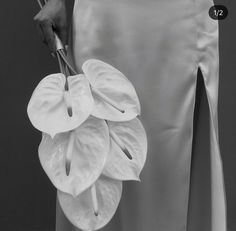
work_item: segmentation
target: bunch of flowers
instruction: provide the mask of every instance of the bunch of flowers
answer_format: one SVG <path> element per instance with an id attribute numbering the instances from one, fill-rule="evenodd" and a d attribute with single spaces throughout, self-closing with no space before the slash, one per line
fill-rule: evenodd
<path id="1" fill-rule="evenodd" d="M 145 131 L 140 121 L 137 117 L 140 113 L 140 104 L 133 85 L 122 73 L 112 66 L 100 60 L 90 59 L 83 63 L 82 68 L 83 73 L 77 74 L 69 62 L 63 49 L 58 49 L 57 52 L 61 73 L 51 74 L 42 79 L 34 91 L 28 105 L 27 112 L 32 125 L 42 133 L 42 140 L 39 146 L 39 157 L 41 165 L 52 183 L 57 189 L 57 194 L 60 205 L 66 216 L 73 225 L 83 230 L 96 230 L 107 224 L 114 215 L 120 201 L 122 190 L 122 181 L 131 180 L 139 181 L 139 175 L 145 163 L 147 150 L 147 141 Z"/>

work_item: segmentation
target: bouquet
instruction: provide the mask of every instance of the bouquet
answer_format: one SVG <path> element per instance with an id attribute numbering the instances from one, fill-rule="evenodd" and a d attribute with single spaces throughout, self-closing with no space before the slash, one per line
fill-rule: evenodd
<path id="1" fill-rule="evenodd" d="M 42 139 L 38 151 L 41 165 L 52 183 L 57 189 L 57 194 L 60 206 L 68 219 L 74 226 L 84 230 L 96 230 L 101 228 L 109 222 L 115 213 L 120 201 L 122 192 L 122 181 L 133 180 L 139 181 L 139 175 L 145 163 L 147 151 L 147 141 L 146 134 L 141 122 L 137 117 L 140 113 L 140 105 L 138 97 L 132 84 L 121 72 L 114 67 L 100 60 L 94 59 L 85 60 L 81 68 L 84 73 L 77 73 L 70 63 L 58 37 L 55 34 L 57 43 L 57 55 L 61 73 L 51 74 L 42 79 L 34 91 L 27 107 L 28 117 L 35 128 L 42 132 Z"/>

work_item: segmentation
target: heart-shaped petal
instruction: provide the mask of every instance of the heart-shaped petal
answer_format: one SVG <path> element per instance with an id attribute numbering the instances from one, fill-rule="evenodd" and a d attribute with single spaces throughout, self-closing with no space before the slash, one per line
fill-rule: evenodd
<path id="1" fill-rule="evenodd" d="M 135 118 L 133 120 L 125 122 L 113 122 L 109 121 L 108 124 L 110 132 L 110 138 L 111 144 L 110 149 L 105 167 L 103 171 L 103 174 L 109 177 L 119 180 L 139 180 L 139 175 L 144 165 L 146 160 L 147 150 L 147 140 L 146 133 L 139 119 Z"/>
<path id="2" fill-rule="evenodd" d="M 86 120 L 91 113 L 92 112 L 94 103 L 89 84 L 88 80 L 82 75 L 69 76 L 67 80 L 68 80 L 69 91 L 65 91 L 65 85 L 66 79 L 64 75 L 60 73 L 56 74 L 53 74 L 46 77 L 40 82 L 34 91 L 30 100 L 27 110 L 29 118 L 34 127 L 41 131 L 50 134 L 53 138 L 56 133 L 65 132 L 71 130 L 77 127 Z M 70 116 L 67 109 L 71 110 L 71 114 Z"/>
<path id="3" fill-rule="evenodd" d="M 92 87 L 92 92 L 94 97 L 95 105 L 92 115 L 101 118 L 108 120 L 115 121 L 126 121 L 130 120 L 134 118 L 140 114 L 140 105 L 138 97 L 134 88 L 130 81 L 119 71 L 112 66 L 99 60 L 93 59 L 89 59 L 82 65 L 82 69 L 89 81 Z"/>
<path id="4" fill-rule="evenodd" d="M 66 216 L 73 225 L 78 228 L 82 230 L 96 230 L 101 228 L 107 224 L 112 218 L 119 204 L 122 192 L 122 181 L 114 180 L 104 176 L 102 176 L 95 182 L 98 210 L 98 214 L 94 214 L 93 198 L 93 193 L 91 187 L 76 197 L 75 198 L 68 194 L 58 191 L 58 197 L 60 205 Z"/>
<path id="5" fill-rule="evenodd" d="M 107 125 L 104 120 L 102 120 L 91 116 L 84 122 L 78 128 L 71 132 L 57 134 L 53 139 L 48 135 L 44 133 L 39 148 L 39 156 L 41 164 L 46 173 L 56 188 L 71 195 L 76 196 L 93 184 L 97 179 L 101 173 L 104 167 L 109 149 L 109 134 Z M 66 158 L 69 144 L 71 152 L 70 156 L 71 160 L 70 171 L 69 175 L 66 174 Z M 74 137 L 71 145 L 70 138 L 73 134 Z"/>

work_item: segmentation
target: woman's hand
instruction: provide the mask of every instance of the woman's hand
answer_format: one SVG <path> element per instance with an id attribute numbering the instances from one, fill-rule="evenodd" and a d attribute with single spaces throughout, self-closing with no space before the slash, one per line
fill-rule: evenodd
<path id="1" fill-rule="evenodd" d="M 66 44 L 67 40 L 67 20 L 66 13 L 65 0 L 48 0 L 48 1 L 40 11 L 33 19 L 37 21 L 38 29 L 44 43 L 47 44 L 51 52 L 55 52 L 56 48 L 54 32 L 58 35 L 64 45 Z"/>

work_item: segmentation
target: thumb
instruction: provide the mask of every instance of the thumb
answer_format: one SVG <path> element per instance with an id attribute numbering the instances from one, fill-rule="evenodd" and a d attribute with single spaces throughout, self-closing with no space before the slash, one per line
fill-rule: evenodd
<path id="1" fill-rule="evenodd" d="M 67 34 L 67 27 L 64 26 L 58 29 L 55 29 L 55 31 L 61 40 L 63 45 L 65 46 L 66 45 L 68 41 Z"/>
<path id="2" fill-rule="evenodd" d="M 51 52 L 55 52 L 56 51 L 55 38 L 55 37 L 52 24 L 50 21 L 51 20 L 45 20 L 39 23 L 39 27 L 41 30 L 41 32 L 43 36 L 43 42 L 48 45 L 49 48 Z"/>

